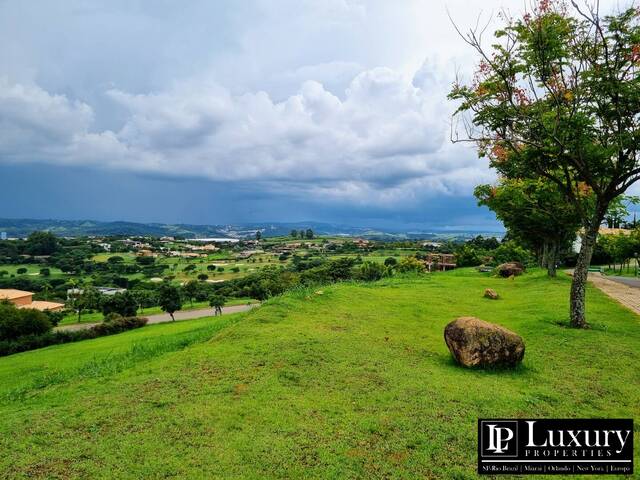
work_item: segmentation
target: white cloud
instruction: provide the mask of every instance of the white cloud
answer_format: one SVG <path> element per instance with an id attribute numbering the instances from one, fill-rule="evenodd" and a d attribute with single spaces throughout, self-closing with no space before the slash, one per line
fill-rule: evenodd
<path id="1" fill-rule="evenodd" d="M 341 100 L 317 81 L 304 81 L 297 93 L 279 102 L 272 100 L 265 91 L 233 96 L 220 85 L 193 81 L 183 82 L 166 91 L 150 94 L 132 94 L 114 88 L 105 94 L 126 111 L 126 120 L 119 130 L 92 131 L 92 107 L 59 95 L 53 95 L 34 85 L 11 84 L 5 79 L 0 82 L 0 116 L 8 128 L 0 138 L 0 149 L 6 159 L 47 161 L 53 163 L 93 165 L 175 176 L 202 176 L 221 181 L 257 181 L 267 186 L 284 185 L 331 198 L 373 202 L 410 200 L 417 188 L 435 192 L 458 192 L 478 163 L 471 152 L 453 155 L 447 139 L 449 108 L 442 100 L 447 86 L 422 68 L 418 77 L 408 77 L 387 68 L 377 68 L 361 72 L 351 81 Z"/>
<path id="2" fill-rule="evenodd" d="M 0 4 L 0 74 L 0 140 L 0 162 L 44 161 L 59 164 L 89 165 L 171 176 L 195 176 L 233 182 L 259 182 L 255 188 L 281 190 L 328 200 L 382 205 L 410 202 L 435 194 L 469 194 L 472 185 L 491 174 L 471 149 L 448 144 L 450 107 L 445 97 L 455 70 L 454 57 L 466 65 L 472 54 L 449 25 L 445 5 L 461 25 L 473 25 L 479 11 L 497 7 L 501 0 L 488 0 L 471 7 L 462 0 L 388 2 L 384 0 L 299 0 L 236 2 L 193 1 L 188 5 L 153 7 L 117 0 L 106 2 L 71 0 L 60 8 L 43 1 L 38 8 L 27 8 L 16 0 Z M 50 35 L 50 24 L 68 33 L 63 36 Z"/>

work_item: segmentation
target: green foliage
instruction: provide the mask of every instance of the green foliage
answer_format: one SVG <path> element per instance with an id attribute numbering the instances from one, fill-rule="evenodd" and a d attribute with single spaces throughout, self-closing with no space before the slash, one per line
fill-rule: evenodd
<path id="1" fill-rule="evenodd" d="M 158 302 L 162 310 L 170 314 L 171 315 L 182 308 L 182 303 L 179 289 L 169 283 L 165 282 L 160 286 L 158 294 Z"/>
<path id="2" fill-rule="evenodd" d="M 356 278 L 365 281 L 376 281 L 381 279 L 389 274 L 388 268 L 382 264 L 374 262 L 364 261 L 358 269 L 356 276 Z"/>
<path id="3" fill-rule="evenodd" d="M 21 275 L 22 275 L 26 274 L 28 270 L 24 267 L 21 267 L 16 270 L 16 274 Z"/>
<path id="4" fill-rule="evenodd" d="M 49 330 L 41 332 L 36 332 L 24 335 L 11 339 L 4 339 L 0 338 L 0 356 L 4 356 L 45 347 L 84 340 L 93 339 L 104 336 L 111 335 L 142 327 L 147 324 L 147 319 L 143 318 L 133 317 L 124 318 L 116 315 L 116 317 L 85 330 L 71 331 L 53 331 Z"/>
<path id="5" fill-rule="evenodd" d="M 0 360 L 0 444 L 3 450 L 0 467 L 5 477 L 77 478 L 154 477 L 206 478 L 234 473 L 237 478 L 400 478 L 477 479 L 475 419 L 482 414 L 515 419 L 524 412 L 534 418 L 565 418 L 577 412 L 588 418 L 640 418 L 640 392 L 637 388 L 640 334 L 637 316 L 588 285 L 593 327 L 587 334 L 556 324 L 567 317 L 569 278 L 548 279 L 539 271 L 508 281 L 465 270 L 429 276 L 389 278 L 373 286 L 347 283 L 323 288 L 324 294 L 284 295 L 247 314 L 155 325 L 117 335 L 29 352 Z M 527 350 L 522 366 L 514 371 L 485 371 L 461 369 L 454 364 L 441 335 L 446 324 L 459 315 L 473 315 L 513 330 L 525 339 Z M 498 303 L 482 300 L 484 288 L 496 289 L 504 299 Z M 87 452 L 98 452 L 100 461 L 79 458 Z"/>
<path id="6" fill-rule="evenodd" d="M 209 305 L 213 308 L 221 308 L 225 306 L 226 300 L 224 296 L 220 295 L 214 295 L 210 297 L 209 301 Z"/>
<path id="7" fill-rule="evenodd" d="M 0 302 L 0 340 L 14 340 L 21 336 L 42 334 L 48 332 L 51 328 L 51 324 L 46 314 L 34 309 L 19 309 L 9 302 Z"/>
<path id="8" fill-rule="evenodd" d="M 394 267 L 398 263 L 396 258 L 394 257 L 389 257 L 385 259 L 384 264 L 385 266 L 390 267 Z"/>
<path id="9" fill-rule="evenodd" d="M 456 262 L 457 267 L 464 267 L 477 266 L 482 264 L 483 260 L 481 256 L 476 248 L 469 244 L 464 244 L 456 250 L 455 256 Z"/>
<path id="10" fill-rule="evenodd" d="M 33 255 L 53 255 L 59 249 L 59 243 L 57 237 L 50 232 L 42 231 L 35 231 L 29 235 L 26 241 L 26 253 Z"/>
<path id="11" fill-rule="evenodd" d="M 479 204 L 489 207 L 503 223 L 507 229 L 509 237 L 532 250 L 538 256 L 539 264 L 548 269 L 549 276 L 555 276 L 561 252 L 570 251 L 572 243 L 580 226 L 580 218 L 573 204 L 567 201 L 566 196 L 556 184 L 548 180 L 538 179 L 513 179 L 502 178 L 497 186 L 479 185 L 474 192 Z"/>
<path id="12" fill-rule="evenodd" d="M 136 315 L 138 307 L 138 303 L 135 298 L 129 291 L 124 292 L 109 296 L 104 296 L 101 302 L 101 308 L 102 312 L 105 316 L 111 313 L 116 313 L 123 317 L 133 317 Z"/>
<path id="13" fill-rule="evenodd" d="M 426 271 L 426 267 L 424 263 L 413 256 L 408 256 L 402 258 L 398 263 L 396 267 L 397 272 L 406 273 L 412 272 L 415 273 L 423 273 Z"/>
<path id="14" fill-rule="evenodd" d="M 494 263 L 499 264 L 510 262 L 519 262 L 526 266 L 533 264 L 533 256 L 530 251 L 527 250 L 518 243 L 514 241 L 505 241 L 493 253 Z"/>
<path id="15" fill-rule="evenodd" d="M 50 269 L 45 267 L 46 268 L 41 268 L 39 272 L 40 275 L 43 276 L 47 277 L 50 276 L 51 272 Z"/>

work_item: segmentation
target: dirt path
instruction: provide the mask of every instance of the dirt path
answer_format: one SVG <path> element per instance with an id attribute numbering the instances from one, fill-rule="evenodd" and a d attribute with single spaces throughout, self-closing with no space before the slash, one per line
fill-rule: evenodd
<path id="1" fill-rule="evenodd" d="M 618 279 L 612 280 L 599 273 L 589 273 L 589 281 L 606 294 L 624 306 L 635 312 L 636 314 L 640 315 L 640 288 L 632 286 L 626 283 L 620 282 Z"/>
<path id="2" fill-rule="evenodd" d="M 176 312 L 174 315 L 176 321 L 195 319 L 204 317 L 213 316 L 213 309 L 210 308 L 203 309 L 189 310 Z M 228 314 L 248 311 L 260 305 L 256 303 L 257 304 L 231 306 L 223 307 L 222 312 L 224 314 Z M 55 330 L 76 331 L 91 328 L 99 323 L 80 323 L 78 324 L 65 325 L 54 328 Z M 148 319 L 148 325 L 150 324 L 163 323 L 172 321 L 170 316 L 166 313 L 153 315 L 143 316 Z"/>

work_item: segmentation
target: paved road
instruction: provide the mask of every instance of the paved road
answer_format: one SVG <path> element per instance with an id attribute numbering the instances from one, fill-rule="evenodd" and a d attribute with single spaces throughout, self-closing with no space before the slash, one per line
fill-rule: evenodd
<path id="1" fill-rule="evenodd" d="M 640 288 L 640 278 L 631 277 L 613 276 L 606 276 L 606 278 L 615 282 L 619 283 L 635 288 Z"/>
<path id="2" fill-rule="evenodd" d="M 179 311 L 174 314 L 175 321 L 195 319 L 204 317 L 213 316 L 213 308 L 208 308 L 206 309 L 202 309 Z M 231 306 L 223 307 L 222 312 L 224 314 L 228 314 L 248 311 L 260 305 L 256 303 L 257 304 Z M 55 330 L 76 331 L 91 328 L 99 323 L 81 323 L 56 327 Z M 143 316 L 148 319 L 148 324 L 164 323 L 172 321 L 169 314 L 164 313 L 162 314 Z"/>
<path id="3" fill-rule="evenodd" d="M 618 277 L 604 276 L 600 273 L 590 272 L 587 279 L 598 288 L 610 297 L 640 316 L 640 291 L 638 291 L 640 284 L 636 278 Z M 571 275 L 574 271 L 570 270 L 566 272 Z"/>

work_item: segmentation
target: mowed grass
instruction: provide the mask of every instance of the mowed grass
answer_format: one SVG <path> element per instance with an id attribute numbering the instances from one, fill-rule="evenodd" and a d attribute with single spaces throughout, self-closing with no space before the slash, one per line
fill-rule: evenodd
<path id="1" fill-rule="evenodd" d="M 569 280 L 563 276 L 552 281 L 537 272 L 511 280 L 493 278 L 475 272 L 463 270 L 414 278 L 391 278 L 375 284 L 346 284 L 294 292 L 273 300 L 247 314 L 151 326 L 125 334 L 0 358 L 0 476 L 19 478 L 476 478 L 476 427 L 478 417 L 640 417 L 640 318 L 591 288 L 588 293 L 588 313 L 593 329 L 582 331 L 566 328 Z M 442 337 L 446 323 L 461 315 L 473 315 L 505 326 L 523 335 L 527 349 L 523 365 L 514 371 L 467 370 L 454 365 Z M 495 288 L 503 298 L 495 302 L 481 297 L 485 287 Z"/>

